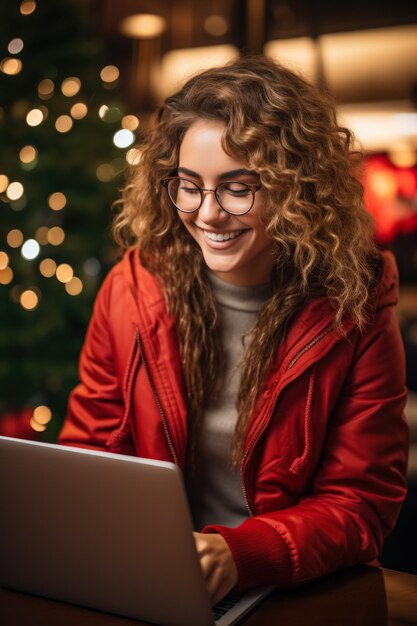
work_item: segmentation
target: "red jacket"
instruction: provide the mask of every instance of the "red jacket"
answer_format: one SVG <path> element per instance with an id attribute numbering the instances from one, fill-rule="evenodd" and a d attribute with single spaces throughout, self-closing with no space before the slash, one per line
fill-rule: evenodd
<path id="1" fill-rule="evenodd" d="M 203 532 L 221 532 L 232 551 L 239 573 L 239 589 L 266 584 L 290 586 L 340 568 L 377 558 L 386 535 L 393 528 L 406 492 L 405 478 L 408 446 L 408 431 L 403 412 L 406 397 L 404 352 L 393 306 L 397 302 L 398 278 L 393 255 L 383 252 L 384 267 L 373 297 L 374 317 L 363 335 L 349 319 L 345 323 L 349 338 L 342 339 L 331 328 L 332 310 L 326 297 L 314 299 L 297 315 L 279 352 L 265 391 L 259 399 L 251 419 L 242 466 L 242 486 L 248 508 L 248 519 L 237 528 L 206 527 Z M 131 249 L 108 275 L 98 295 L 80 359 L 80 383 L 70 395 L 68 414 L 59 438 L 60 443 L 172 461 L 184 467 L 187 440 L 184 383 L 173 319 L 168 313 L 159 281 L 140 265 L 137 251 Z"/>

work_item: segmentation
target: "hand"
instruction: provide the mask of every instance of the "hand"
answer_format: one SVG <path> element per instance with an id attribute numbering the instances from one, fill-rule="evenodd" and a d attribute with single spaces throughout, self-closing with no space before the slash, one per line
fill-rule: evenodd
<path id="1" fill-rule="evenodd" d="M 201 566 L 210 598 L 212 605 L 214 605 L 224 597 L 236 584 L 238 580 L 238 573 L 236 565 L 231 552 L 225 539 L 219 534 L 206 534 L 195 532 L 193 534 Z"/>

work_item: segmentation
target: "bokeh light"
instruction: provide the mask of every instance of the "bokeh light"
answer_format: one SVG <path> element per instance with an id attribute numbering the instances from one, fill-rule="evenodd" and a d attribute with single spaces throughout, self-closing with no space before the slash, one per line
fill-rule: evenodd
<path id="1" fill-rule="evenodd" d="M 36 230 L 35 237 L 39 244 L 44 245 L 48 244 L 48 238 L 47 238 L 49 230 L 49 228 L 45 226 L 41 226 Z"/>
<path id="2" fill-rule="evenodd" d="M 94 257 L 91 257 L 85 261 L 83 267 L 84 272 L 87 276 L 94 277 L 98 275 L 100 271 L 100 263 L 98 259 Z"/>
<path id="3" fill-rule="evenodd" d="M 71 108 L 70 112 L 72 117 L 77 120 L 83 119 L 86 116 L 88 112 L 88 108 L 87 108 L 86 104 L 82 103 L 83 102 L 79 102 L 74 104 Z"/>
<path id="4" fill-rule="evenodd" d="M 41 425 L 45 425 L 49 423 L 52 417 L 52 413 L 49 407 L 48 407 L 44 405 L 40 405 L 35 408 L 33 412 L 33 417 L 34 421 Z"/>
<path id="5" fill-rule="evenodd" d="M 131 131 L 135 131 L 139 126 L 139 120 L 136 116 L 132 115 L 127 115 L 123 117 L 121 121 L 121 125 L 123 129 L 127 129 Z"/>
<path id="6" fill-rule="evenodd" d="M 7 241 L 8 245 L 12 248 L 17 248 L 21 246 L 23 242 L 24 238 L 23 233 L 18 229 L 13 229 L 8 233 L 7 237 Z"/>
<path id="7" fill-rule="evenodd" d="M 59 265 L 58 266 L 56 270 L 56 276 L 59 281 L 63 283 L 68 283 L 73 277 L 74 273 L 72 268 L 69 264 L 63 263 Z"/>
<path id="8" fill-rule="evenodd" d="M 0 270 L 4 270 L 8 265 L 9 261 L 9 257 L 6 252 L 2 251 L 0 251 Z"/>
<path id="9" fill-rule="evenodd" d="M 6 58 L 0 63 L 0 68 L 3 73 L 7 75 L 17 75 L 22 69 L 23 65 L 20 59 L 12 58 Z"/>
<path id="10" fill-rule="evenodd" d="M 20 8 L 20 12 L 21 14 L 26 16 L 31 14 L 35 11 L 36 7 L 36 2 L 32 0 L 24 0 L 21 4 Z"/>
<path id="11" fill-rule="evenodd" d="M 30 145 L 28 145 L 23 147 L 20 151 L 19 156 L 21 162 L 27 164 L 33 162 L 37 157 L 38 153 L 35 147 Z"/>
<path id="12" fill-rule="evenodd" d="M 56 226 L 49 229 L 47 235 L 47 239 L 49 244 L 56 246 L 62 244 L 65 239 L 65 234 L 62 228 L 57 226 Z"/>
<path id="13" fill-rule="evenodd" d="M 96 175 L 98 179 L 102 182 L 107 182 L 111 181 L 114 177 L 115 176 L 115 172 L 111 165 L 107 163 L 106 163 L 99 165 L 96 170 Z"/>
<path id="14" fill-rule="evenodd" d="M 221 36 L 227 33 L 228 29 L 228 25 L 227 21 L 223 16 L 217 15 L 211 15 L 204 20 L 204 28 L 209 35 L 217 36 Z"/>
<path id="15" fill-rule="evenodd" d="M 31 289 L 23 291 L 20 297 L 20 303 L 23 308 L 27 310 L 33 310 L 38 305 L 39 299 L 38 295 Z"/>
<path id="16" fill-rule="evenodd" d="M 114 82 L 118 79 L 120 74 L 119 70 L 116 66 L 112 65 L 108 65 L 103 68 L 100 73 L 100 77 L 103 82 L 110 83 Z"/>
<path id="17" fill-rule="evenodd" d="M 40 247 L 38 242 L 34 239 L 27 239 L 22 246 L 21 253 L 23 258 L 27 260 L 32 260 L 38 256 L 40 251 Z"/>
<path id="18" fill-rule="evenodd" d="M 48 200 L 48 204 L 51 209 L 55 211 L 59 211 L 63 209 L 66 205 L 67 201 L 66 196 L 61 192 L 54 192 L 49 196 Z"/>
<path id="19" fill-rule="evenodd" d="M 79 78 L 75 77 L 68 77 L 62 82 L 61 86 L 61 90 L 64 96 L 68 97 L 72 97 L 76 95 L 79 91 L 81 87 L 81 82 Z"/>
<path id="20" fill-rule="evenodd" d="M 80 294 L 83 288 L 83 285 L 81 280 L 77 277 L 73 277 L 69 282 L 65 284 L 65 289 L 69 295 L 76 296 Z"/>
<path id="21" fill-rule="evenodd" d="M 136 148 L 132 148 L 126 152 L 126 161 L 131 165 L 137 165 L 140 161 L 142 154 L 141 150 Z"/>
<path id="22" fill-rule="evenodd" d="M 61 115 L 56 119 L 55 126 L 56 130 L 61 133 L 65 133 L 71 130 L 71 129 L 73 125 L 73 121 L 70 116 L 66 115 Z"/>
<path id="23" fill-rule="evenodd" d="M 161 35 L 165 29 L 167 24 L 166 20 L 161 16 L 154 14 L 135 14 L 127 17 L 120 23 L 120 32 L 127 37 L 145 39 L 155 38 Z"/>
<path id="24" fill-rule="evenodd" d="M 39 268 L 41 275 L 47 278 L 51 278 L 51 277 L 55 276 L 56 272 L 57 265 L 55 261 L 50 258 L 46 258 L 41 261 Z"/>
<path id="25" fill-rule="evenodd" d="M 116 147 L 121 148 L 125 148 L 131 145 L 135 140 L 135 136 L 129 129 L 123 129 L 118 131 L 114 134 L 113 141 Z"/>
<path id="26" fill-rule="evenodd" d="M 8 46 L 8 50 L 10 54 L 17 54 L 21 52 L 24 46 L 23 40 L 19 38 L 14 38 L 9 42 Z"/>
<path id="27" fill-rule="evenodd" d="M 38 108 L 36 108 L 29 111 L 26 116 L 26 121 L 29 126 L 33 127 L 37 126 L 42 123 L 43 119 L 44 121 L 44 116 L 43 111 Z"/>
<path id="28" fill-rule="evenodd" d="M 41 99 L 46 99 L 51 98 L 54 92 L 54 84 L 52 80 L 48 79 L 44 79 L 39 83 L 38 88 L 38 94 Z"/>
<path id="29" fill-rule="evenodd" d="M 10 283 L 13 279 L 13 272 L 9 265 L 5 268 L 0 270 L 0 284 L 6 285 Z"/>
<path id="30" fill-rule="evenodd" d="M 23 196 L 24 190 L 23 185 L 19 182 L 16 181 L 9 184 L 6 191 L 6 194 L 10 201 L 11 200 L 17 200 Z"/>
<path id="31" fill-rule="evenodd" d="M 7 188 L 9 184 L 9 179 L 6 175 L 2 174 L 1 176 L 0 174 L 0 193 L 3 193 Z"/>

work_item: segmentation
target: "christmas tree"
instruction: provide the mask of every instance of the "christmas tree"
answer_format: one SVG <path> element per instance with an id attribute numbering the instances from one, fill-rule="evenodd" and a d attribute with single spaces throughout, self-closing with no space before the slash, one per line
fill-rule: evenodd
<path id="1" fill-rule="evenodd" d="M 4 0 L 0 6 L 0 251 L 0 434 L 35 435 L 53 442 L 64 418 L 68 394 L 77 381 L 77 362 L 95 294 L 115 255 L 110 236 L 111 206 L 121 185 L 127 150 L 134 140 L 134 133 L 140 121 L 134 116 L 127 114 L 118 94 L 119 70 L 104 57 L 102 47 L 91 33 L 88 11 L 80 3 L 58 0 L 53 2 Z"/>

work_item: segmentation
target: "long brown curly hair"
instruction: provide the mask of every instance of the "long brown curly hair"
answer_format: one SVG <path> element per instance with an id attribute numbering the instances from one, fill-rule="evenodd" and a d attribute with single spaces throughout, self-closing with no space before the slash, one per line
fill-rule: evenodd
<path id="1" fill-rule="evenodd" d="M 169 310 L 175 318 L 181 357 L 186 382 L 191 446 L 194 450 L 206 406 L 219 390 L 222 382 L 222 352 L 216 307 L 201 250 L 179 219 L 161 184 L 163 178 L 176 173 L 180 145 L 186 131 L 198 119 L 224 122 L 223 148 L 228 154 L 241 157 L 259 175 L 267 200 L 262 218 L 267 232 L 274 240 L 273 295 L 263 306 L 250 333 L 251 340 L 245 353 L 237 402 L 238 419 L 232 444 L 231 463 L 235 467 L 242 458 L 250 416 L 280 344 L 292 319 L 308 300 L 326 294 L 334 308 L 334 327 L 343 333 L 342 319 L 350 315 L 362 331 L 367 321 L 367 302 L 373 281 L 373 263 L 378 256 L 373 237 L 374 222 L 363 206 L 363 188 L 357 176 L 361 155 L 354 151 L 352 132 L 338 125 L 334 105 L 329 97 L 288 69 L 261 56 L 234 61 L 225 66 L 207 70 L 192 78 L 157 110 L 140 149 L 141 161 L 131 168 L 130 176 L 121 198 L 121 209 L 115 218 L 113 230 L 116 241 L 123 247 L 138 246 L 142 263 L 161 280 Z"/>

